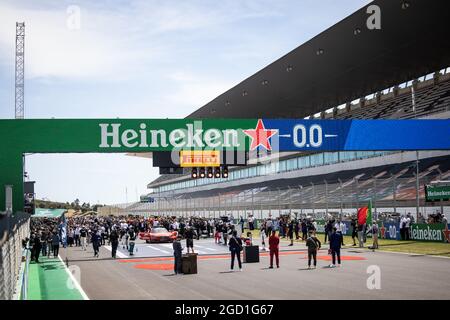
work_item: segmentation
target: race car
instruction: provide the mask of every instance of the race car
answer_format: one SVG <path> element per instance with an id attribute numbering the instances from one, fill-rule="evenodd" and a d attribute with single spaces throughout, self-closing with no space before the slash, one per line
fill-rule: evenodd
<path id="1" fill-rule="evenodd" d="M 140 232 L 139 234 L 139 238 L 146 241 L 146 243 L 163 242 L 173 242 L 176 238 L 179 232 L 175 231 L 168 231 L 166 228 L 162 227 L 154 227 L 148 232 Z"/>

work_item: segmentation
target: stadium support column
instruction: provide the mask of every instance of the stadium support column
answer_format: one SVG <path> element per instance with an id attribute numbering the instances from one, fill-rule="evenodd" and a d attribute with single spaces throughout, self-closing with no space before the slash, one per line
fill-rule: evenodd
<path id="1" fill-rule="evenodd" d="M 280 216 L 281 214 L 281 191 L 278 187 L 277 189 L 278 191 L 278 212 Z"/>
<path id="2" fill-rule="evenodd" d="M 391 172 L 391 177 L 393 181 L 393 199 L 394 215 L 396 212 L 396 187 L 397 189 L 396 184 L 396 178 L 392 176 L 394 175 Z"/>
<path id="3" fill-rule="evenodd" d="M 293 191 L 288 185 L 289 195 L 289 214 L 292 215 L 292 191 Z"/>
<path id="4" fill-rule="evenodd" d="M 326 180 L 324 178 L 325 188 L 325 196 L 326 212 L 327 217 L 328 215 L 328 208 L 329 210 L 328 203 L 328 184 Z"/>
<path id="5" fill-rule="evenodd" d="M 312 209 L 313 217 L 315 220 L 315 186 L 313 182 L 311 182 L 312 188 Z"/>
<path id="6" fill-rule="evenodd" d="M 377 209 L 376 202 L 377 192 L 377 188 L 376 177 L 373 177 L 374 181 L 374 186 L 373 201 L 372 201 L 375 213 L 375 218 L 377 221 Z"/>
<path id="7" fill-rule="evenodd" d="M 419 194 L 420 190 L 419 181 L 419 152 L 420 151 L 416 150 L 416 223 L 419 217 L 419 209 L 420 203 Z M 411 86 L 412 106 L 413 107 L 414 119 L 418 118 L 417 117 L 416 110 L 415 93 L 415 90 L 416 82 L 413 82 Z"/>
<path id="8" fill-rule="evenodd" d="M 252 215 L 254 218 L 254 190 L 252 187 L 252 196 L 251 200 L 252 202 L 251 201 L 252 209 Z"/>
<path id="9" fill-rule="evenodd" d="M 338 179 L 340 187 L 340 219 L 342 219 L 343 211 L 343 191 L 342 180 L 340 179 Z"/>
<path id="10" fill-rule="evenodd" d="M 302 217 L 303 213 L 303 196 L 302 198 L 303 192 L 303 186 L 301 185 L 299 185 L 299 189 L 300 203 L 300 214 Z"/>
<path id="11" fill-rule="evenodd" d="M 219 205 L 218 204 L 219 218 L 221 215 L 221 195 L 219 191 L 218 195 L 218 199 Z"/>
<path id="12" fill-rule="evenodd" d="M 441 214 L 444 215 L 443 201 L 442 197 L 440 200 L 440 204 Z M 439 181 L 443 181 L 442 178 L 442 172 L 438 167 L 437 170 L 439 173 Z M 417 221 L 416 219 L 416 223 L 420 223 Z"/>

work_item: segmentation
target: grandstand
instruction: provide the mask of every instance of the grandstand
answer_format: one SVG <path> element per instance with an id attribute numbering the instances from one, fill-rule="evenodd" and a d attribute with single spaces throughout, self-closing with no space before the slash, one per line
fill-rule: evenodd
<path id="1" fill-rule="evenodd" d="M 125 212 L 150 215 L 157 213 L 183 216 L 194 215 L 217 217 L 226 214 L 246 217 L 250 214 L 262 218 L 269 215 L 288 214 L 311 215 L 319 217 L 329 213 L 336 213 L 346 215 L 354 213 L 356 208 L 367 204 L 369 200 L 373 201 L 375 212 L 403 213 L 415 211 L 415 152 L 353 152 L 291 153 L 280 156 L 277 162 L 249 166 L 243 169 L 239 167 L 231 168 L 229 179 L 219 178 L 192 180 L 189 171 L 181 175 L 163 175 L 148 185 L 154 191 L 146 196 L 156 200 L 152 203 L 137 203 L 117 205 L 121 210 L 112 211 L 108 209 L 110 213 Z M 426 76 L 421 80 L 410 81 L 410 85 L 403 88 L 395 87 L 384 93 L 379 93 L 371 100 L 355 104 L 347 103 L 344 108 L 331 112 L 320 112 L 319 115 L 326 119 L 328 114 L 334 114 L 336 119 L 376 119 L 397 118 L 406 119 L 414 117 L 411 105 L 411 85 L 417 86 L 416 96 L 417 114 L 422 118 L 448 118 L 450 107 L 450 69 L 444 69 L 433 74 L 431 80 L 426 80 Z M 424 199 L 424 185 L 437 180 L 445 180 L 450 178 L 450 151 L 429 151 L 420 153 L 420 198 Z M 421 211 L 425 217 L 437 211 L 450 214 L 448 202 L 428 204 L 421 201 Z"/>
<path id="2" fill-rule="evenodd" d="M 427 118 L 448 119 L 450 114 L 450 42 L 446 33 L 447 12 L 438 2 L 415 1 L 411 2 L 382 0 L 370 3 L 380 6 L 383 16 L 382 29 L 374 31 L 366 30 L 367 5 L 243 81 L 192 113 L 187 118 L 293 118 L 316 119 L 398 119 Z M 252 214 L 259 218 L 269 215 L 294 214 L 319 216 L 327 213 L 350 214 L 371 200 L 377 213 L 388 212 L 394 215 L 416 211 L 416 152 L 399 151 L 357 152 L 287 153 L 272 155 L 267 158 L 249 161 L 248 166 L 230 168 L 229 178 L 191 179 L 190 172 L 186 170 L 181 174 L 162 175 L 147 185 L 151 192 L 145 196 L 154 202 L 124 204 L 103 208 L 105 212 L 124 212 L 146 214 L 155 214 L 219 216 L 225 214 L 245 217 Z M 428 203 L 424 201 L 424 186 L 433 181 L 449 179 L 450 151 L 421 151 L 419 155 L 420 211 L 424 216 L 439 211 L 450 215 L 450 202 Z M 427 28 L 417 21 L 429 21 Z"/>

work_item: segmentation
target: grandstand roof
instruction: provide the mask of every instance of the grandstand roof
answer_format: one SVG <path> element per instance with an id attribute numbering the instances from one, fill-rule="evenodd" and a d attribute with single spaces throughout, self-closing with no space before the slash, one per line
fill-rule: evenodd
<path id="1" fill-rule="evenodd" d="M 374 1 L 297 48 L 224 93 L 188 116 L 192 118 L 222 118 L 293 117 L 298 118 L 308 116 L 343 103 L 354 100 L 445 67 L 450 66 L 450 38 L 447 33 L 450 16 L 450 1 L 402 0 L 381 0 Z M 381 8 L 381 30 L 369 30 L 365 25 L 370 14 L 366 13 L 368 6 L 375 4 Z M 405 1 L 410 5 L 405 10 Z"/>

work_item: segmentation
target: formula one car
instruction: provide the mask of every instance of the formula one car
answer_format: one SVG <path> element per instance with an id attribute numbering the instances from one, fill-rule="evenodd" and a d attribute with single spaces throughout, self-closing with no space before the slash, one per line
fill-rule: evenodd
<path id="1" fill-rule="evenodd" d="M 169 231 L 165 228 L 161 227 L 154 227 L 148 232 L 140 232 L 139 234 L 139 238 L 146 241 L 146 243 L 153 243 L 157 242 L 161 243 L 166 242 L 173 242 L 176 238 L 178 234 L 178 232 L 174 231 Z"/>

